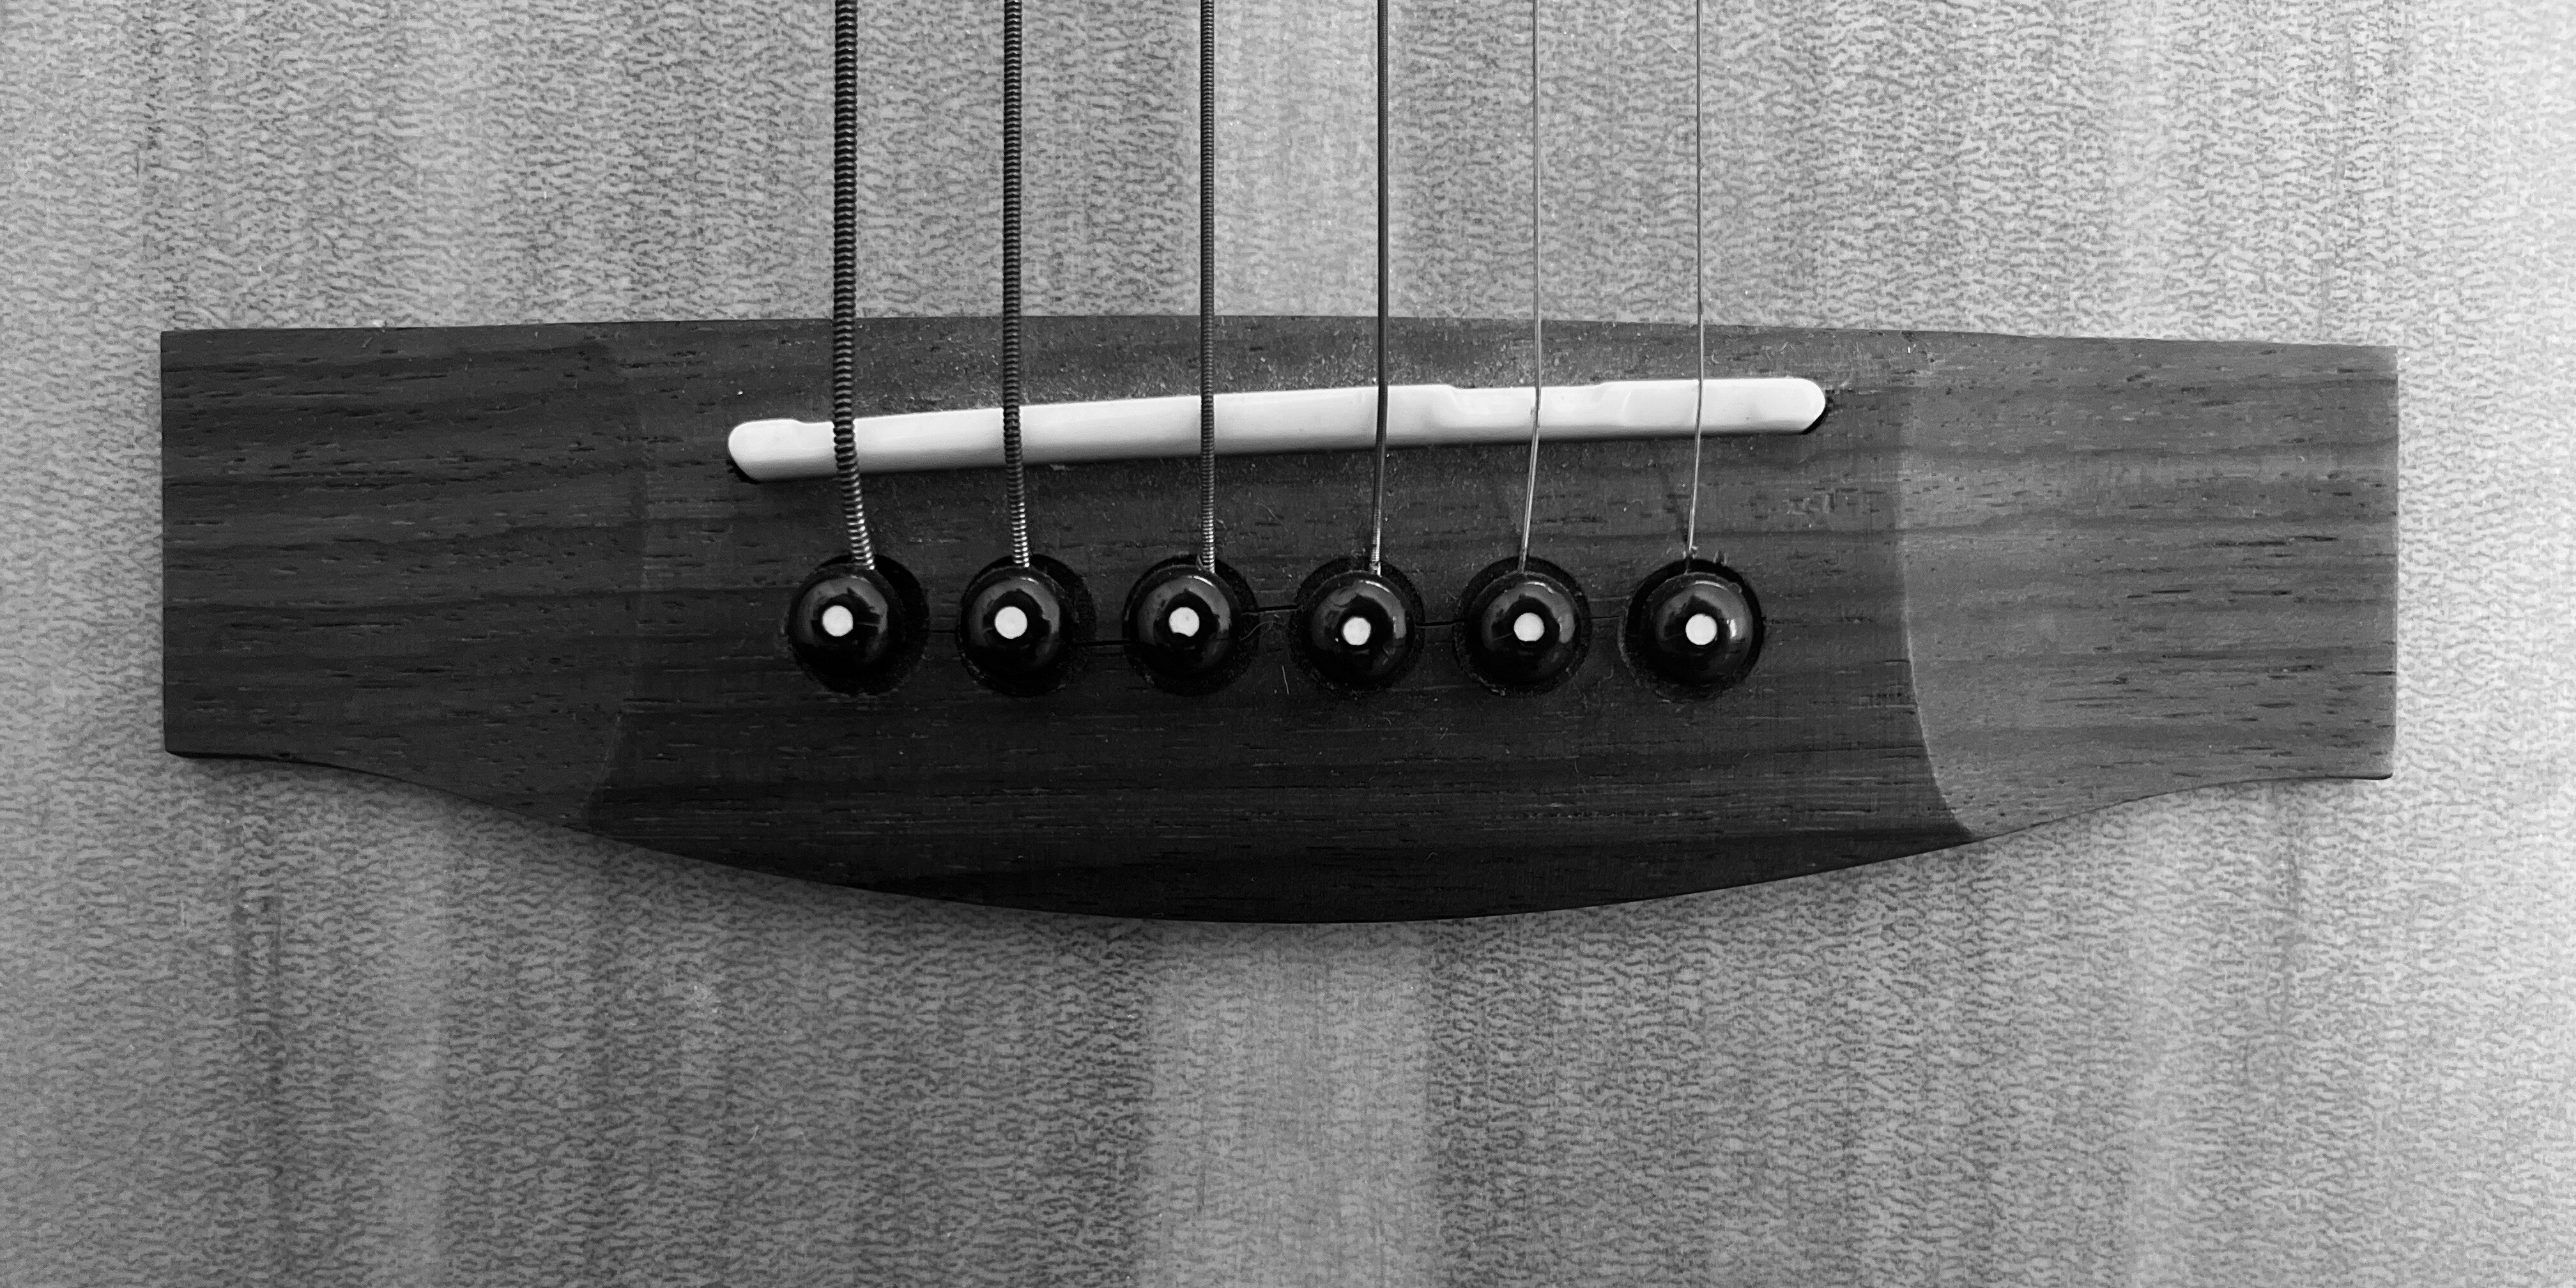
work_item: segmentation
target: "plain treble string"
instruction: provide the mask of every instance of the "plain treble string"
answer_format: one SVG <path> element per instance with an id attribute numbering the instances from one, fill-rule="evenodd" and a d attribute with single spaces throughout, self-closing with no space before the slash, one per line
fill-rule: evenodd
<path id="1" fill-rule="evenodd" d="M 1389 0 L 1378 0 L 1376 43 L 1376 310 L 1374 335 L 1376 392 L 1374 442 L 1374 482 L 1368 571 L 1375 575 L 1383 571 L 1383 539 L 1386 493 L 1389 407 L 1389 380 L 1387 346 L 1390 266 L 1389 117 Z"/>
<path id="2" fill-rule="evenodd" d="M 1202 0 L 1200 11 L 1200 281 L 1199 285 L 1200 505 L 1197 565 L 1202 572 L 1214 574 L 1217 563 L 1216 483 L 1216 399 L 1214 377 L 1215 344 L 1216 212 L 1216 0 Z"/>
<path id="3" fill-rule="evenodd" d="M 1691 483 L 1686 522 L 1685 560 L 1694 560 L 1698 557 L 1697 529 L 1702 481 L 1702 465 L 1705 422 L 1704 407 L 1707 377 L 1707 316 L 1705 296 L 1704 147 L 1704 53 L 1703 32 L 1705 0 L 1694 0 L 1693 31 L 1693 235 L 1697 380 L 1695 388 Z"/>
<path id="4" fill-rule="evenodd" d="M 1532 364 L 1531 377 L 1533 395 L 1526 480 L 1518 546 L 1518 566 L 1526 570 L 1531 542 L 1543 406 L 1544 347 L 1541 244 L 1542 240 L 1541 206 L 1543 153 L 1541 134 L 1540 26 L 1539 0 L 1530 0 L 1530 145 L 1531 151 L 1530 220 Z"/>

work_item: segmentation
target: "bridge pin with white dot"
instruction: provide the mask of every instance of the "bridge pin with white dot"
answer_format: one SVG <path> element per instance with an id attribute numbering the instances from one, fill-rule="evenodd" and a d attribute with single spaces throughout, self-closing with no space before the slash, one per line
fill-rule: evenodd
<path id="1" fill-rule="evenodd" d="M 927 606 L 917 582 L 898 562 L 879 554 L 873 568 L 861 568 L 845 557 L 828 561 L 807 578 L 792 598 L 783 632 L 800 666 L 817 682 L 839 693 L 876 694 L 893 689 L 919 658 L 927 633 Z"/>
<path id="2" fill-rule="evenodd" d="M 1157 565 L 1140 578 L 1129 595 L 1125 611 L 1126 651 L 1131 662 L 1154 686 L 1176 694 L 1198 696 L 1218 691 L 1243 673 L 1257 654 L 1261 623 L 1249 584 L 1231 567 L 1219 560 L 1212 571 L 1202 569 L 1192 557 L 1181 557 Z"/>
<path id="3" fill-rule="evenodd" d="M 1623 648 L 1630 660 L 1669 696 L 1706 699 L 1742 681 L 1758 660 L 1765 632 L 1758 601 L 1744 579 L 1732 570 L 1707 560 L 1687 559 L 1658 570 L 1644 581 L 1632 600 L 1623 631 Z"/>
<path id="4" fill-rule="evenodd" d="M 1339 559 L 1317 568 L 1301 589 L 1290 635 L 1292 651 L 1307 674 L 1327 689 L 1351 697 L 1392 687 L 1411 669 L 1420 651 L 1425 616 L 1420 596 L 1403 572 L 1385 563 L 1373 572 L 1363 560 Z"/>
<path id="5" fill-rule="evenodd" d="M 1060 687 L 1069 678 L 1092 631 L 1093 605 L 1079 577 L 1060 562 L 1040 554 L 1023 566 L 1004 559 L 986 567 L 969 585 L 962 599 L 957 634 L 959 653 L 971 675 L 987 687 L 1010 696 L 1038 696 Z"/>
<path id="6" fill-rule="evenodd" d="M 1461 598 L 1453 641 L 1462 664 L 1488 688 L 1503 694 L 1534 694 L 1548 691 L 1565 682 L 1579 667 L 1589 648 L 1591 632 L 1588 604 L 1574 578 L 1562 568 L 1541 558 L 1498 560 L 1470 580 Z"/>

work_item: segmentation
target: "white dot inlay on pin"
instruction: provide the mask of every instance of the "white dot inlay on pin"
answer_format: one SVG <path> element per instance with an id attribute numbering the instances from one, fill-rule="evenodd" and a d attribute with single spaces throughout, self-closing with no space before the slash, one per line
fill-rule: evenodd
<path id="1" fill-rule="evenodd" d="M 1202 625 L 1200 614 L 1190 606 L 1182 605 L 1173 608 L 1167 619 L 1169 627 L 1173 633 L 1186 638 L 1195 638 Z"/>
<path id="2" fill-rule="evenodd" d="M 1717 638 L 1719 627 L 1714 617 L 1706 613 L 1692 614 L 1685 624 L 1685 635 L 1690 644 L 1696 647 L 1705 647 Z"/>
<path id="3" fill-rule="evenodd" d="M 993 629 L 1004 640 L 1015 640 L 1027 633 L 1030 623 L 1026 611 L 1015 605 L 1005 605 L 994 612 Z"/>
<path id="4" fill-rule="evenodd" d="M 848 607 L 840 604 L 833 604 L 826 607 L 821 615 L 820 624 L 826 634 L 833 637 L 845 637 L 855 629 L 856 623 L 854 616 Z"/>
<path id="5" fill-rule="evenodd" d="M 1513 634 L 1521 643 L 1537 643 L 1546 633 L 1546 622 L 1537 612 L 1523 612 L 1514 618 L 1512 625 Z"/>
<path id="6" fill-rule="evenodd" d="M 1346 619 L 1341 629 L 1341 637 L 1347 646 L 1356 648 L 1365 646 L 1373 635 L 1373 625 L 1366 617 L 1354 616 Z"/>

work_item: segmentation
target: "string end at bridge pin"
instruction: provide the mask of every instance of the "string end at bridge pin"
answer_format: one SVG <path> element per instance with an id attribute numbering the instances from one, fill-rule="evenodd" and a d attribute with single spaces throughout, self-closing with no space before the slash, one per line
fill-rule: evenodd
<path id="1" fill-rule="evenodd" d="M 1589 604 L 1574 576 L 1563 567 L 1531 554 L 1545 408 L 1546 361 L 1543 282 L 1543 150 L 1540 3 L 1530 0 L 1530 250 L 1531 402 L 1523 500 L 1516 553 L 1486 567 L 1470 580 L 1460 598 L 1452 641 L 1459 662 L 1492 692 L 1509 695 L 1536 695 L 1561 687 L 1579 670 L 1592 640 Z"/>
<path id="2" fill-rule="evenodd" d="M 1127 657 L 1148 682 L 1167 692 L 1198 697 L 1224 689 L 1249 668 L 1257 655 L 1262 625 L 1250 584 L 1217 554 L 1215 338 L 1216 242 L 1216 0 L 1200 0 L 1200 128 L 1200 261 L 1198 337 L 1199 485 L 1198 525 L 1193 553 L 1166 560 L 1147 570 L 1130 591 L 1123 614 Z"/>
<path id="3" fill-rule="evenodd" d="M 1632 597 L 1621 635 L 1623 651 L 1649 682 L 1671 698 L 1710 698 L 1744 680 L 1759 659 L 1765 631 L 1758 600 L 1744 578 L 1726 565 L 1722 551 L 1715 560 L 1700 559 L 1698 535 L 1706 425 L 1707 331 L 1704 196 L 1704 1 L 1694 0 L 1693 33 L 1694 308 L 1697 373 L 1690 478 L 1682 559 L 1650 573 Z"/>
<path id="4" fill-rule="evenodd" d="M 956 639 L 960 657 L 970 676 L 993 691 L 1015 697 L 1038 697 L 1062 687 L 1076 670 L 1093 629 L 1094 607 L 1080 576 L 1064 563 L 1031 551 L 1022 428 L 1022 199 L 1024 23 L 1022 0 L 1003 0 L 1001 127 L 1001 250 L 1000 383 L 1009 550 L 971 579 L 961 600 Z"/>
<path id="5" fill-rule="evenodd" d="M 1333 559 L 1315 569 L 1300 588 L 1290 633 L 1290 648 L 1301 669 L 1325 691 L 1358 698 L 1393 687 L 1409 673 L 1420 654 L 1425 621 L 1423 600 L 1409 577 L 1384 557 L 1389 427 L 1388 333 L 1391 271 L 1390 120 L 1390 8 L 1388 0 L 1378 0 L 1376 11 L 1376 311 L 1374 337 L 1376 376 L 1373 477 L 1368 544 L 1362 557 Z"/>
<path id="6" fill-rule="evenodd" d="M 917 580 L 900 563 L 876 551 L 864 503 L 855 432 L 855 377 L 857 338 L 857 189 L 859 0 L 836 0 L 834 40 L 834 222 L 830 376 L 834 457 L 847 553 L 826 561 L 805 579 L 791 598 L 782 630 L 793 656 L 809 677 L 830 690 L 850 694 L 881 694 L 898 685 L 918 661 L 926 641 L 928 608 Z"/>

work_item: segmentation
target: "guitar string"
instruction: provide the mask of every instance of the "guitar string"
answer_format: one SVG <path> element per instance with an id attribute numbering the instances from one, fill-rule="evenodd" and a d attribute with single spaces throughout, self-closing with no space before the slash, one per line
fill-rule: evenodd
<path id="1" fill-rule="evenodd" d="M 1001 390 L 1006 496 L 1013 566 L 1027 569 L 1031 561 L 1021 437 L 1022 364 L 1021 342 L 1022 68 L 1023 21 L 1021 0 L 1004 0 L 1002 41 L 1001 310 Z"/>
<path id="2" fill-rule="evenodd" d="M 1200 275 L 1199 290 L 1200 504 L 1197 565 L 1201 573 L 1215 574 L 1217 559 L 1216 487 L 1215 339 L 1216 213 L 1216 2 L 1203 0 L 1200 6 Z"/>
<path id="3" fill-rule="evenodd" d="M 1387 334 L 1389 315 L 1390 244 L 1389 141 L 1389 0 L 1377 0 L 1376 91 L 1376 310 L 1374 335 L 1376 387 L 1374 444 L 1375 470 L 1369 562 L 1371 575 L 1382 573 L 1388 449 L 1389 393 Z"/>
<path id="4" fill-rule="evenodd" d="M 1694 0 L 1693 23 L 1693 212 L 1694 216 L 1693 239 L 1697 381 L 1695 385 L 1691 485 L 1686 524 L 1685 561 L 1697 559 L 1697 527 L 1701 495 L 1707 371 L 1707 320 L 1705 296 L 1704 149 L 1704 54 L 1703 31 L 1705 0 Z"/>
<path id="5" fill-rule="evenodd" d="M 857 0 L 837 0 L 835 12 L 834 103 L 833 267 L 830 380 L 835 468 L 841 482 L 842 516 L 851 558 L 858 569 L 874 571 L 876 558 L 866 513 L 855 444 L 855 375 L 857 336 L 857 171 L 860 23 Z"/>
<path id="6" fill-rule="evenodd" d="M 1530 208 L 1531 232 L 1531 322 L 1533 343 L 1531 369 L 1533 397 L 1527 469 L 1519 538 L 1518 567 L 1525 570 L 1528 565 L 1538 473 L 1543 394 L 1544 342 L 1542 305 L 1541 204 L 1542 165 L 1539 0 L 1530 0 L 1530 136 L 1531 158 Z"/>

